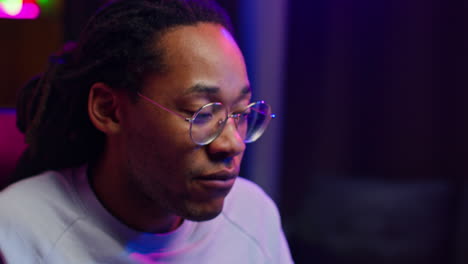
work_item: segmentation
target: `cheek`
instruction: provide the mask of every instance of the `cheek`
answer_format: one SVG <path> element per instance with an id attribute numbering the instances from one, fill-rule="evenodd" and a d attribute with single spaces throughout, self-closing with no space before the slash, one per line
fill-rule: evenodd
<path id="1" fill-rule="evenodd" d="M 183 126 L 186 124 L 180 124 L 181 120 L 173 120 L 170 122 L 180 122 L 175 124 L 168 122 L 159 122 L 143 120 L 133 126 L 133 130 L 128 130 L 127 137 L 128 162 L 133 173 L 137 173 L 145 175 L 153 175 L 157 177 L 164 175 L 161 179 L 167 182 L 174 182 L 195 173 L 197 166 L 196 157 L 199 157 L 202 150 L 196 147 L 190 139 L 188 129 Z"/>
<path id="2" fill-rule="evenodd" d="M 146 111 L 147 113 L 143 114 L 135 113 L 128 121 L 125 126 L 130 140 L 144 144 L 139 147 L 144 147 L 145 141 L 149 146 L 153 149 L 157 148 L 161 151 L 169 151 L 172 149 L 177 149 L 189 146 L 186 141 L 189 139 L 188 132 L 188 126 L 183 122 L 186 122 L 175 116 L 169 115 L 168 113 L 155 111 L 151 109 L 149 109 L 154 111 Z"/>

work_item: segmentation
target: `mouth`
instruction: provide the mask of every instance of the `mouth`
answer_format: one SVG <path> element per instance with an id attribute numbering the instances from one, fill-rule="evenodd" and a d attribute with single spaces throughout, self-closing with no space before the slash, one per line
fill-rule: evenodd
<path id="1" fill-rule="evenodd" d="M 214 190 L 229 190 L 233 185 L 237 176 L 235 173 L 226 171 L 223 171 L 215 173 L 197 177 L 193 179 L 196 183 L 205 189 Z"/>

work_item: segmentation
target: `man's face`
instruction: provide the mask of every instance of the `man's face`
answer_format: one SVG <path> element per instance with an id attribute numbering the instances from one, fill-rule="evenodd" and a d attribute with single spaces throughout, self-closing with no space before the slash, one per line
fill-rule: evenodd
<path id="1" fill-rule="evenodd" d="M 169 214 L 176 215 L 193 220 L 207 220 L 216 216 L 221 212 L 225 198 L 231 188 L 238 173 L 245 146 L 235 127 L 233 120 L 229 120 L 220 136 L 209 145 L 199 146 L 192 142 L 189 133 L 189 122 L 178 116 L 161 109 L 140 98 L 136 103 L 128 102 L 123 113 L 122 125 L 123 129 L 122 140 L 125 149 L 123 159 L 125 163 L 129 185 L 135 195 L 143 196 L 152 205 L 154 210 L 162 210 Z M 250 102 L 250 89 L 243 56 L 230 34 L 221 26 L 209 23 L 201 23 L 193 26 L 179 26 L 163 34 L 159 47 L 163 52 L 163 60 L 168 69 L 164 73 L 150 76 L 146 79 L 141 93 L 167 108 L 186 117 L 190 117 L 202 106 L 211 102 L 222 102 L 231 113 L 243 110 Z"/>

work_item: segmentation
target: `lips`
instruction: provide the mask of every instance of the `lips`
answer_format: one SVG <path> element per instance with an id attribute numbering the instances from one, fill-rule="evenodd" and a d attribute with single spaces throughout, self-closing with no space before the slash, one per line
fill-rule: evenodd
<path id="1" fill-rule="evenodd" d="M 228 172 L 218 172 L 220 173 L 215 173 L 204 176 L 201 176 L 194 179 L 205 180 L 214 180 L 225 181 L 229 180 L 234 179 L 236 178 L 236 174 Z"/>
<path id="2" fill-rule="evenodd" d="M 237 176 L 238 175 L 231 172 L 225 171 L 224 171 L 216 173 L 210 174 L 203 176 L 197 177 L 193 179 L 198 185 L 204 189 L 208 190 L 219 191 L 229 191 L 230 189 L 233 185 Z"/>

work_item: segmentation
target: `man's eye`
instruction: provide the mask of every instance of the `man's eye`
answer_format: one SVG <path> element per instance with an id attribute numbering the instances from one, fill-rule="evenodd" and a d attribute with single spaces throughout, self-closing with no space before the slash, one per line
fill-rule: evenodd
<path id="1" fill-rule="evenodd" d="M 197 125 L 202 125 L 208 123 L 212 121 L 214 116 L 213 115 L 212 113 L 199 113 L 192 122 Z"/>
<path id="2" fill-rule="evenodd" d="M 184 112 L 191 117 L 193 117 L 193 115 L 198 111 L 187 110 L 182 111 Z"/>
<path id="3" fill-rule="evenodd" d="M 200 111 L 200 108 L 194 108 L 190 107 L 188 108 L 184 108 L 186 109 L 182 111 L 184 112 L 191 117 L 193 117 L 196 113 Z"/>

